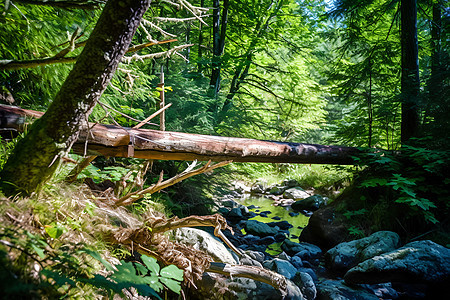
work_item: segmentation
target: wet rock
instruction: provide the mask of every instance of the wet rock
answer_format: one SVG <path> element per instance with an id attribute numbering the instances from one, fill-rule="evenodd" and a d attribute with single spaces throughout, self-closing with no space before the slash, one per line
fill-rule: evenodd
<path id="1" fill-rule="evenodd" d="M 297 212 L 289 212 L 289 215 L 292 217 L 298 216 L 300 214 Z"/>
<path id="2" fill-rule="evenodd" d="M 344 223 L 340 219 L 336 217 L 336 213 L 332 207 L 326 207 L 318 210 L 310 217 L 308 224 L 301 233 L 299 240 L 311 243 L 325 249 L 329 249 L 346 240 L 349 235 Z"/>
<path id="3" fill-rule="evenodd" d="M 243 238 L 244 243 L 249 244 L 256 244 L 260 239 L 260 237 L 252 235 L 253 234 L 246 234 L 248 235 L 244 235 Z"/>
<path id="4" fill-rule="evenodd" d="M 302 267 L 303 267 L 303 263 L 300 257 L 296 256 L 292 256 L 294 257 L 291 257 L 290 261 L 292 265 L 298 269 Z"/>
<path id="5" fill-rule="evenodd" d="M 292 280 L 300 289 L 305 299 L 311 300 L 316 299 L 317 294 L 317 290 L 313 279 L 308 273 L 301 272 L 297 272 L 293 279 Z"/>
<path id="6" fill-rule="evenodd" d="M 230 209 L 225 207 L 220 207 L 217 212 L 222 215 L 226 217 L 227 217 L 230 211 Z"/>
<path id="7" fill-rule="evenodd" d="M 279 254 L 278 257 L 278 258 L 283 260 L 290 261 L 291 259 L 291 257 L 284 252 L 283 252 Z"/>
<path id="8" fill-rule="evenodd" d="M 288 187 L 286 186 L 275 186 L 271 187 L 268 191 L 269 194 L 276 195 L 282 195 Z"/>
<path id="9" fill-rule="evenodd" d="M 322 254 L 322 250 L 318 247 L 312 244 L 306 243 L 305 242 L 299 243 L 293 242 L 289 240 L 285 240 L 281 247 L 281 249 L 291 256 L 295 256 L 294 255 L 299 257 L 303 260 L 307 260 L 317 258 L 321 256 Z"/>
<path id="10" fill-rule="evenodd" d="M 283 194 L 283 197 L 288 199 L 299 200 L 304 199 L 309 197 L 310 195 L 301 188 L 299 187 L 288 188 Z"/>
<path id="11" fill-rule="evenodd" d="M 264 253 L 263 252 L 251 251 L 246 251 L 245 254 L 249 256 L 251 258 L 261 263 L 264 261 L 265 257 Z"/>
<path id="12" fill-rule="evenodd" d="M 255 184 L 251 186 L 250 191 L 251 194 L 263 194 L 265 190 L 263 184 L 261 183 L 255 183 Z"/>
<path id="13" fill-rule="evenodd" d="M 225 200 L 221 202 L 222 206 L 229 208 L 233 208 L 238 206 L 237 202 L 236 202 L 233 200 Z"/>
<path id="14" fill-rule="evenodd" d="M 246 206 L 242 205 L 240 205 L 241 214 L 244 216 L 248 216 L 250 215 L 250 211 L 249 210 Z"/>
<path id="15" fill-rule="evenodd" d="M 317 300 L 344 300 L 348 299 L 357 300 L 380 300 L 377 296 L 367 291 L 362 288 L 356 287 L 350 287 L 346 285 L 342 280 L 324 280 L 316 285 L 317 291 Z"/>
<path id="16" fill-rule="evenodd" d="M 311 268 L 301 267 L 303 268 L 298 268 L 298 272 L 301 272 L 309 274 L 314 281 L 315 282 L 319 281 L 318 280 L 318 277 L 315 271 Z"/>
<path id="17" fill-rule="evenodd" d="M 282 185 L 287 187 L 290 188 L 294 187 L 299 186 L 298 180 L 297 182 L 295 179 L 285 179 L 287 180 L 283 180 Z"/>
<path id="18" fill-rule="evenodd" d="M 326 265 L 329 269 L 340 272 L 345 272 L 365 260 L 381 254 L 395 250 L 400 246 L 400 238 L 397 233 L 389 231 L 379 231 L 365 238 L 339 244 L 325 253 L 325 259 Z"/>
<path id="19" fill-rule="evenodd" d="M 240 260 L 240 264 L 245 265 L 260 267 L 262 267 L 262 264 L 256 260 L 252 258 L 249 255 L 245 254 L 244 253 Z"/>
<path id="20" fill-rule="evenodd" d="M 193 299 L 226 300 L 242 299 L 255 300 L 295 300 L 293 299 L 300 300 L 305 299 L 300 290 L 292 281 L 288 280 L 287 283 L 287 295 L 283 298 L 280 291 L 265 283 L 259 282 L 251 279 L 235 277 L 231 279 L 219 274 L 205 272 L 201 281 L 197 281 L 196 284 L 198 288 L 192 296 Z"/>
<path id="21" fill-rule="evenodd" d="M 280 274 L 284 276 L 288 279 L 290 279 L 294 278 L 294 277 L 297 272 L 297 270 L 289 261 L 277 258 L 271 260 L 263 262 L 263 266 L 268 269 Z"/>
<path id="22" fill-rule="evenodd" d="M 282 230 L 287 230 L 293 227 L 288 221 L 281 221 L 277 222 L 270 222 L 266 224 L 272 227 L 277 227 Z"/>
<path id="23" fill-rule="evenodd" d="M 260 245 L 269 245 L 276 242 L 275 238 L 272 236 L 266 236 L 262 238 L 260 238 L 260 239 L 257 243 Z"/>
<path id="24" fill-rule="evenodd" d="M 276 242 L 282 242 L 286 239 L 286 235 L 284 233 L 280 232 L 278 232 L 274 237 Z"/>
<path id="25" fill-rule="evenodd" d="M 450 249 L 447 248 L 428 240 L 412 242 L 398 249 L 364 261 L 348 271 L 344 277 L 345 281 L 352 284 L 359 283 L 379 283 L 396 281 L 396 282 L 419 283 L 450 283 Z"/>
<path id="26" fill-rule="evenodd" d="M 274 236 L 277 232 L 277 230 L 262 222 L 261 222 L 254 220 L 248 220 L 245 225 L 245 229 L 248 234 L 250 234 L 262 237 L 267 236 Z"/>
<path id="27" fill-rule="evenodd" d="M 178 242 L 191 245 L 196 249 L 202 250 L 212 256 L 216 262 L 221 262 L 225 263 L 234 264 L 238 263 L 237 261 L 220 240 L 217 239 L 213 236 L 207 232 L 199 229 L 193 228 L 180 228 L 174 231 L 174 239 Z"/>
<path id="28" fill-rule="evenodd" d="M 296 211 L 300 211 L 304 210 L 309 211 L 315 211 L 320 208 L 326 205 L 328 200 L 329 199 L 320 195 L 313 195 L 301 200 L 299 200 L 295 202 L 291 205 L 291 208 Z"/>
<path id="29" fill-rule="evenodd" d="M 237 219 L 241 219 L 243 217 L 241 209 L 237 207 L 233 208 L 232 208 L 229 213 L 227 217 L 230 218 Z"/>
<path id="30" fill-rule="evenodd" d="M 392 284 L 390 283 L 385 283 L 381 284 L 377 284 L 371 285 L 365 284 L 360 286 L 381 299 L 396 299 L 399 297 L 399 293 L 394 289 L 392 288 Z"/>

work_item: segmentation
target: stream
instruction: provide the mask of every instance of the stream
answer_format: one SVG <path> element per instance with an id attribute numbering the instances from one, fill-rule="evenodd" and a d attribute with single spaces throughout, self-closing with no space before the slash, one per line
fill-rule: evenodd
<path id="1" fill-rule="evenodd" d="M 248 207 L 249 211 L 253 212 L 258 215 L 249 219 L 250 220 L 255 220 L 266 223 L 273 222 L 282 221 L 286 221 L 290 223 L 293 227 L 289 229 L 289 234 L 288 238 L 294 242 L 298 242 L 298 237 L 303 229 L 308 223 L 309 217 L 297 212 L 295 212 L 289 207 L 273 206 L 274 201 L 270 199 L 263 197 L 258 197 L 250 196 L 245 198 L 235 199 L 235 201 L 239 203 Z M 267 218 L 266 215 L 264 212 L 267 212 Z M 261 216 L 260 214 L 263 212 Z"/>

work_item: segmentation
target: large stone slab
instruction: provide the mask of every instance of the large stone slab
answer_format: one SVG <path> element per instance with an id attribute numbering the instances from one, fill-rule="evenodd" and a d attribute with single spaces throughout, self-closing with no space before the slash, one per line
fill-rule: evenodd
<path id="1" fill-rule="evenodd" d="M 365 260 L 384 253 L 393 251 L 400 246 L 400 238 L 397 233 L 389 231 L 378 231 L 368 237 L 348 242 L 341 243 L 329 250 L 325 254 L 325 263 L 328 268 L 340 272 L 345 272 Z"/>
<path id="2" fill-rule="evenodd" d="M 450 249 L 447 248 L 428 240 L 412 242 L 398 249 L 364 261 L 348 271 L 344 277 L 345 281 L 352 284 L 365 283 L 399 282 L 416 283 L 450 283 Z"/>

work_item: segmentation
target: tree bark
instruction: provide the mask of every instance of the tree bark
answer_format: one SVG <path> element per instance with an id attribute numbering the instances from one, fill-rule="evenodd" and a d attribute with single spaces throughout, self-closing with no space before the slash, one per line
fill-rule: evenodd
<path id="1" fill-rule="evenodd" d="M 214 94 L 218 95 L 220 88 L 221 58 L 223 54 L 224 50 L 228 18 L 229 0 L 224 0 L 223 3 L 222 13 L 222 17 L 220 18 L 220 0 L 214 0 L 213 3 L 214 10 L 213 15 L 213 48 L 212 71 L 211 76 L 210 85 L 214 90 Z"/>
<path id="2" fill-rule="evenodd" d="M 358 148 L 272 141 L 267 141 L 243 138 L 225 137 L 142 129 L 127 128 L 110 125 L 91 124 L 90 128 L 81 131 L 77 141 L 73 144 L 73 151 L 78 154 L 97 155 L 119 157 L 128 157 L 130 153 L 129 146 L 133 147 L 133 157 L 145 159 L 174 160 L 225 161 L 231 160 L 235 162 L 287 163 L 326 164 L 354 164 L 353 157 L 362 153 Z M 14 115 L 22 115 L 39 116 L 38 112 L 31 111 L 0 105 L 0 114 L 4 120 L 19 120 Z M 3 122 L 1 127 L 19 127 L 15 125 Z"/>
<path id="3" fill-rule="evenodd" d="M 403 145 L 409 141 L 413 137 L 417 137 L 419 133 L 419 114 L 420 110 L 419 99 L 419 93 L 420 85 L 419 76 L 418 53 L 417 24 L 417 0 L 401 0 L 401 66 L 402 70 L 401 81 L 402 114 L 401 131 L 401 141 Z"/>
<path id="4" fill-rule="evenodd" d="M 5 195 L 13 195 L 19 192 L 25 195 L 29 195 L 36 191 L 54 172 L 61 156 L 66 153 L 77 139 L 80 129 L 110 81 L 121 59 L 128 48 L 143 15 L 150 5 L 151 0 L 109 0 L 106 5 L 86 45 L 72 70 L 44 116 L 33 123 L 27 135 L 19 141 L 0 174 L 0 185 Z"/>

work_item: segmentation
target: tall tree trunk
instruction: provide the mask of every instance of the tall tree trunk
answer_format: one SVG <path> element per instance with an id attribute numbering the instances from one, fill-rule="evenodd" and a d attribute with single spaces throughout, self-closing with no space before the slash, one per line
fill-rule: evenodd
<path id="1" fill-rule="evenodd" d="M 200 74 L 203 70 L 203 63 L 201 62 L 203 55 L 202 46 L 203 48 L 202 42 L 203 44 L 203 34 L 202 32 L 203 26 L 202 22 L 200 22 L 199 27 L 198 47 L 198 60 L 197 58 L 198 64 L 197 62 L 198 72 L 200 72 Z M 204 8 L 204 0 L 201 0 L 200 5 L 200 7 Z"/>
<path id="2" fill-rule="evenodd" d="M 212 71 L 211 76 L 210 85 L 214 90 L 214 94 L 217 95 L 220 89 L 221 58 L 223 54 L 224 50 L 226 33 L 228 18 L 229 0 L 224 0 L 223 3 L 222 13 L 222 17 L 220 18 L 220 0 L 214 0 L 213 5 L 214 10 L 213 15 L 213 48 Z"/>
<path id="3" fill-rule="evenodd" d="M 78 137 L 80 129 L 110 81 L 120 61 L 127 49 L 143 15 L 150 5 L 151 0 L 109 0 L 106 4 L 100 17 L 86 45 L 77 62 L 52 103 L 43 117 L 33 123 L 28 133 L 16 146 L 0 174 L 2 191 L 8 196 L 18 192 L 29 195 L 39 188 L 54 172 L 59 162 L 59 158 L 67 152 Z"/>
<path id="4" fill-rule="evenodd" d="M 448 108 L 448 101 L 445 94 L 444 85 L 444 69 L 441 60 L 441 36 L 442 20 L 441 16 L 442 4 L 440 2 L 433 4 L 433 17 L 431 29 L 431 46 L 432 50 L 431 63 L 431 72 L 428 84 L 429 97 L 427 103 L 426 116 L 432 117 L 434 120 L 431 126 L 434 130 L 438 129 L 439 134 L 445 133 L 449 127 Z"/>
<path id="5" fill-rule="evenodd" d="M 420 110 L 419 99 L 419 91 L 420 85 L 419 76 L 418 53 L 417 24 L 417 5 L 416 0 L 401 0 L 401 66 L 402 70 L 401 81 L 402 112 L 401 133 L 401 140 L 402 144 L 407 143 L 413 137 L 417 137 L 419 133 L 419 114 Z"/>
<path id="6" fill-rule="evenodd" d="M 373 127 L 373 121 L 372 94 L 372 61 L 370 57 L 369 58 L 369 89 L 367 97 L 368 111 L 368 123 L 369 121 L 368 127 L 369 125 L 368 132 L 368 147 L 370 148 L 372 147 Z"/>

